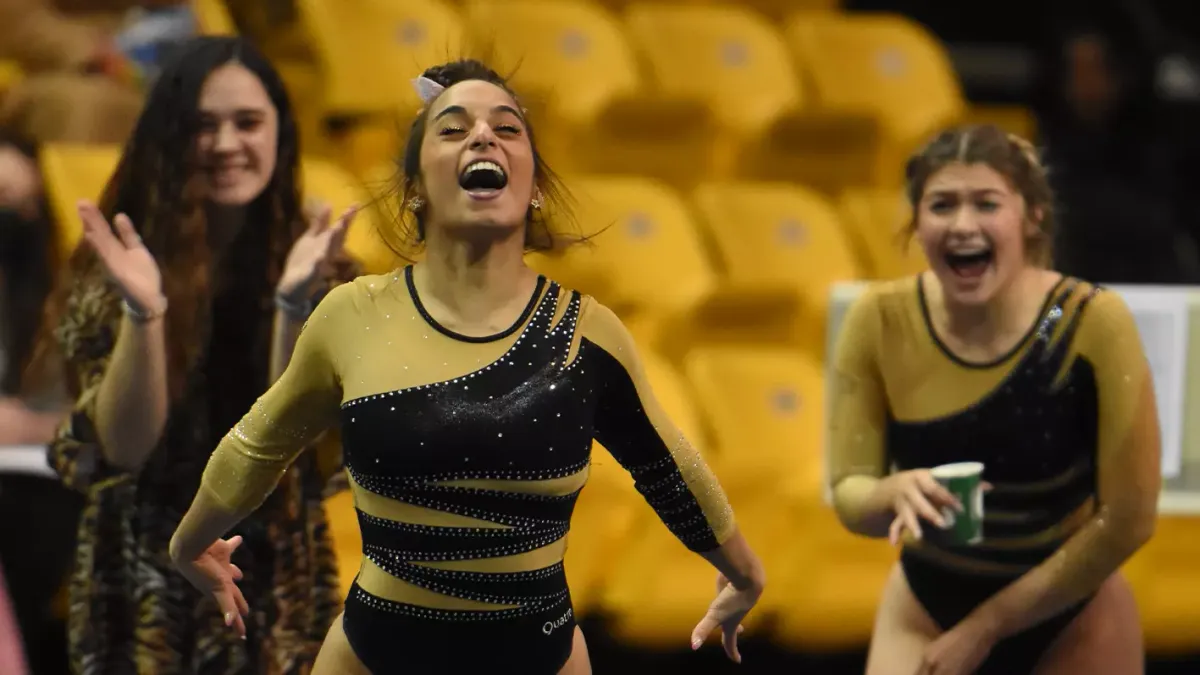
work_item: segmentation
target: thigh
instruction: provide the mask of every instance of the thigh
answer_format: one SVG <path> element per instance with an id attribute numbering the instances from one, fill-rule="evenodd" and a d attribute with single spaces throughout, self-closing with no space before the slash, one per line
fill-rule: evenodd
<path id="1" fill-rule="evenodd" d="M 1146 667 L 1141 625 L 1134 596 L 1127 581 L 1118 572 L 1107 580 L 1087 606 L 1060 634 L 1040 660 L 1034 675 L 1072 675 L 1085 672 L 1094 675 L 1141 675 Z"/>
<path id="2" fill-rule="evenodd" d="M 559 672 L 559 675 L 592 675 L 591 663 L 585 638 L 580 627 L 576 626 L 574 631 L 571 656 L 568 661 Z"/>
<path id="3" fill-rule="evenodd" d="M 878 610 L 868 655 L 866 675 L 911 675 L 916 672 L 924 657 L 925 649 L 941 632 L 933 620 L 920 604 L 909 587 L 900 564 L 896 563 L 885 586 Z"/>
<path id="4" fill-rule="evenodd" d="M 367 668 L 363 665 L 351 647 L 344 633 L 342 623 L 342 616 L 338 615 L 329 631 L 313 665 L 312 675 L 371 675 Z"/>

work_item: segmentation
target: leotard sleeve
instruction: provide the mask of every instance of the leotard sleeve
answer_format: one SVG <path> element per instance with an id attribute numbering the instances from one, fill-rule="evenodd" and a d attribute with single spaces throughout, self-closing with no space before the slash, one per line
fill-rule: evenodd
<path id="1" fill-rule="evenodd" d="M 581 356 L 584 368 L 593 369 L 597 400 L 594 424 L 595 437 L 632 476 L 636 487 L 671 532 L 692 551 L 705 552 L 718 548 L 733 535 L 735 526 L 732 510 L 715 476 L 700 454 L 688 441 L 660 406 L 648 382 L 632 336 L 614 313 L 591 298 L 586 298 L 581 313 Z"/>
<path id="2" fill-rule="evenodd" d="M 842 324 L 835 343 L 832 379 L 829 388 L 830 422 L 828 456 L 830 485 L 835 486 L 847 477 L 855 475 L 883 477 L 889 469 L 885 440 L 887 403 L 878 361 L 878 347 L 882 331 L 882 323 L 877 291 L 869 290 L 852 304 Z"/>
<path id="3" fill-rule="evenodd" d="M 333 289 L 316 308 L 299 335 L 292 357 L 284 373 L 222 440 L 213 454 L 204 472 L 201 487 L 232 513 L 244 516 L 256 509 L 268 496 L 295 458 L 325 430 L 337 425 L 342 393 L 334 347 L 338 344 L 339 326 L 356 325 L 354 297 L 356 284 L 348 283 Z"/>

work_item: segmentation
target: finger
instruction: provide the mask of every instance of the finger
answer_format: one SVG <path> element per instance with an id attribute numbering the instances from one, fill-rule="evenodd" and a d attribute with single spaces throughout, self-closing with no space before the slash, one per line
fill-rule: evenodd
<path id="1" fill-rule="evenodd" d="M 940 483 L 930 475 L 926 473 L 918 474 L 917 482 L 922 492 L 928 500 L 936 503 L 940 506 L 951 506 L 962 512 L 963 506 L 960 500 Z"/>
<path id="2" fill-rule="evenodd" d="M 359 210 L 358 205 L 352 205 L 343 213 L 334 226 L 332 232 L 327 250 L 327 256 L 339 255 L 342 250 L 350 226 L 353 222 Z"/>
<path id="3" fill-rule="evenodd" d="M 903 525 L 908 529 L 915 539 L 920 540 L 923 536 L 923 532 L 916 513 L 910 508 L 905 508 L 902 512 Z"/>
<path id="4" fill-rule="evenodd" d="M 933 523 L 939 527 L 945 527 L 945 521 L 940 512 L 925 497 L 919 490 L 912 490 L 906 497 L 911 508 L 922 518 Z"/>
<path id="5" fill-rule="evenodd" d="M 699 649 L 703 644 L 706 638 L 718 627 L 719 623 L 709 615 L 706 614 L 697 625 L 694 629 L 691 636 L 691 646 L 693 650 Z"/>
<path id="6" fill-rule="evenodd" d="M 228 544 L 229 548 L 228 552 L 231 554 L 242 544 L 243 540 L 242 536 L 236 535 L 224 541 Z"/>
<path id="7" fill-rule="evenodd" d="M 236 580 L 240 580 L 244 577 L 242 570 L 238 566 L 231 563 L 228 567 L 229 567 L 231 574 L 232 579 Z"/>
<path id="8" fill-rule="evenodd" d="M 314 200 L 310 202 L 306 209 L 308 212 L 308 231 L 312 234 L 319 234 L 328 228 L 330 224 L 332 213 L 332 208 L 328 203 Z"/>
<path id="9" fill-rule="evenodd" d="M 77 212 L 82 222 L 84 239 L 100 254 L 115 243 L 111 228 L 100 212 L 92 203 L 85 201 L 80 201 L 77 206 Z"/>
<path id="10" fill-rule="evenodd" d="M 240 615 L 244 616 L 248 615 L 250 610 L 248 604 L 248 603 L 239 587 L 235 585 L 231 584 L 231 592 L 236 606 Z"/>
<path id="11" fill-rule="evenodd" d="M 983 481 L 980 486 L 983 492 L 986 493 L 991 491 L 994 489 L 994 485 L 989 482 Z"/>
<path id="12" fill-rule="evenodd" d="M 744 625 L 739 624 L 737 628 L 737 634 L 740 635 L 744 633 L 745 629 Z"/>
<path id="13" fill-rule="evenodd" d="M 739 631 L 735 629 L 732 631 L 723 631 L 722 638 L 724 649 L 728 657 L 734 662 L 740 664 L 741 658 L 738 646 L 738 635 Z"/>
<path id="14" fill-rule="evenodd" d="M 135 230 L 132 222 L 125 213 L 115 215 L 114 225 L 121 242 L 128 250 L 142 246 L 141 236 Z"/>
<path id="15" fill-rule="evenodd" d="M 889 527 L 888 537 L 890 545 L 895 546 L 899 544 L 902 533 L 903 532 L 904 522 L 903 518 L 898 515 L 892 521 Z"/>

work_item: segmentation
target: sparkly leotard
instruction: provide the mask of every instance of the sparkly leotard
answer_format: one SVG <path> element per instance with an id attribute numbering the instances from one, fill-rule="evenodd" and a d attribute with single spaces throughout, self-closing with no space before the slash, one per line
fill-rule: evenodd
<path id="1" fill-rule="evenodd" d="M 392 275 L 365 277 L 332 291 L 304 328 L 287 372 L 221 443 L 206 471 L 204 485 L 229 511 L 248 513 L 267 495 L 306 441 L 339 422 L 363 540 L 364 558 L 346 604 L 343 628 L 357 656 L 374 673 L 518 672 L 529 675 L 555 674 L 570 656 L 574 619 L 562 564 L 573 505 L 587 478 L 593 437 L 602 443 L 634 477 L 637 488 L 675 535 L 695 552 L 716 549 L 734 532 L 732 512 L 712 473 L 654 401 L 629 335 L 615 315 L 596 301 L 541 278 L 524 314 L 509 330 L 487 337 L 466 337 L 440 325 L 423 309 L 408 268 Z"/>
<path id="2" fill-rule="evenodd" d="M 881 477 L 891 470 L 907 470 L 965 461 L 981 461 L 993 490 L 987 494 L 983 542 L 967 546 L 939 542 L 935 527 L 918 543 L 905 546 L 901 560 L 910 588 L 938 624 L 948 630 L 990 596 L 1054 554 L 1094 513 L 1097 507 L 1097 456 L 1123 444 L 1149 445 L 1133 431 L 1138 415 L 1153 414 L 1153 407 L 1144 405 L 1148 368 L 1132 316 L 1120 297 L 1075 279 L 1063 279 L 1048 295 L 1037 322 L 1011 352 L 990 363 L 968 363 L 956 357 L 933 333 L 921 281 L 916 277 L 877 285 L 854 305 L 840 331 L 832 396 L 832 475 L 834 482 L 853 474 Z M 1062 629 L 1076 616 L 1082 605 L 998 645 L 980 673 L 1027 673 Z"/>

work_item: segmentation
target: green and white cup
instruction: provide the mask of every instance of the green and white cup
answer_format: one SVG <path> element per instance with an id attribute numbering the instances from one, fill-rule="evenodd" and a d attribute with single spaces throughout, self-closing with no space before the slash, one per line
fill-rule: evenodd
<path id="1" fill-rule="evenodd" d="M 982 478 L 985 464 L 978 462 L 961 462 L 937 466 L 931 469 L 932 476 L 945 488 L 958 498 L 963 508 L 961 512 L 949 507 L 943 509 L 942 515 L 947 525 L 939 532 L 937 538 L 949 545 L 972 545 L 981 542 L 983 538 L 983 516 L 984 512 Z"/>

